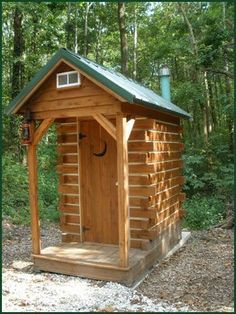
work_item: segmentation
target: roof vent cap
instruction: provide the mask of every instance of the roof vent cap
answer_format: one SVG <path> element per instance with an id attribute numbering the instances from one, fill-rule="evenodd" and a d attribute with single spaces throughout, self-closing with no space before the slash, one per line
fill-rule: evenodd
<path id="1" fill-rule="evenodd" d="M 163 65 L 159 70 L 159 75 L 162 76 L 170 76 L 170 70 L 167 65 Z"/>

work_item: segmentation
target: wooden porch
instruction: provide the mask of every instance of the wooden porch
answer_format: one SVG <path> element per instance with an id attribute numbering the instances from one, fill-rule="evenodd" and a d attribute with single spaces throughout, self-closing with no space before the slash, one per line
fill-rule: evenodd
<path id="1" fill-rule="evenodd" d="M 92 244 L 82 243 L 83 244 L 75 243 L 63 243 L 58 245 L 46 248 L 42 250 L 40 255 L 33 255 L 35 269 L 71 275 L 79 276 L 92 279 L 100 280 L 117 281 L 125 283 L 129 285 L 132 284 L 140 269 L 140 262 L 144 259 L 148 252 L 138 249 L 130 249 L 129 260 L 129 267 L 123 267 L 119 266 L 120 262 L 119 251 L 119 247 L 111 245 L 91 243 Z"/>
<path id="2" fill-rule="evenodd" d="M 172 224 L 163 232 L 161 237 L 147 250 L 131 248 L 129 250 L 128 265 L 127 267 L 120 266 L 120 253 L 118 245 L 114 245 L 91 243 L 63 243 L 42 249 L 40 254 L 32 254 L 35 270 L 40 270 L 77 276 L 99 280 L 116 281 L 130 286 L 139 281 L 152 266 L 156 262 L 162 260 L 167 254 L 179 241 L 178 235 L 180 228 L 179 224 Z"/>

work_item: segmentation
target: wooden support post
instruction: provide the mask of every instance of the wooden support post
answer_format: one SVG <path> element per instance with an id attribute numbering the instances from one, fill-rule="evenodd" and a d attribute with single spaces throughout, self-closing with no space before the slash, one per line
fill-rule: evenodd
<path id="1" fill-rule="evenodd" d="M 37 145 L 50 126 L 53 124 L 54 119 L 44 119 L 35 131 L 35 124 L 32 125 L 32 143 L 28 147 L 28 161 L 29 183 L 29 190 L 30 206 L 31 222 L 32 244 L 32 251 L 34 255 L 39 255 L 41 250 L 40 237 L 39 209 L 38 208 L 38 186 L 37 163 Z"/>
<path id="2" fill-rule="evenodd" d="M 117 114 L 116 119 L 116 125 L 117 147 L 117 159 L 118 181 L 118 203 L 119 225 L 119 242 L 120 264 L 121 267 L 128 267 L 129 259 L 129 248 L 130 244 L 129 227 L 129 215 L 128 180 L 128 154 L 127 143 L 126 118 L 121 114 Z"/>
<path id="3" fill-rule="evenodd" d="M 32 253 L 38 255 L 40 254 L 40 229 L 39 220 L 38 199 L 38 195 L 37 180 L 38 182 L 37 173 L 37 147 L 36 145 L 30 144 L 28 147 L 28 162 L 29 184 L 29 192 L 30 206 L 31 222 L 32 244 Z M 32 128 L 33 132 L 32 132 L 34 136 L 34 127 Z"/>

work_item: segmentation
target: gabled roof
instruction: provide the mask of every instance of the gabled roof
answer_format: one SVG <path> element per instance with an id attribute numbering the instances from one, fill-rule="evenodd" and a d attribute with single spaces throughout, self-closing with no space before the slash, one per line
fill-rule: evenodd
<path id="1" fill-rule="evenodd" d="M 16 97 L 11 102 L 5 111 L 8 114 L 16 113 L 20 107 L 24 104 L 24 99 L 27 95 L 44 77 L 61 59 L 63 59 L 85 73 L 92 78 L 98 81 L 106 87 L 125 100 L 129 103 L 134 104 L 134 103 L 142 105 L 142 106 L 173 114 L 185 118 L 191 118 L 191 115 L 172 103 L 166 100 L 151 90 L 128 78 L 117 72 L 103 66 L 99 65 L 94 62 L 72 52 L 65 48 L 61 48 L 44 67 L 40 69 L 32 79 Z"/>

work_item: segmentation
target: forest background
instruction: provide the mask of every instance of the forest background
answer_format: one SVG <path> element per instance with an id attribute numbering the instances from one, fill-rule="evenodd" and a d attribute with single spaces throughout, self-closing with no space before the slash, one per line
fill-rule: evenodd
<path id="1" fill-rule="evenodd" d="M 233 206 L 233 49 L 234 44 L 233 37 L 233 1 L 225 2 L 50 2 L 4 2 L 2 14 L 3 25 L 2 54 L 3 110 L 33 76 L 59 48 L 65 47 L 101 64 L 121 72 L 160 94 L 158 71 L 161 65 L 167 64 L 171 71 L 171 101 L 193 115 L 193 121 L 183 121 L 184 129 L 183 139 L 185 144 L 184 157 L 184 174 L 186 178 L 184 189 L 187 196 L 184 206 L 187 211 L 183 226 L 194 229 L 206 228 L 218 224 L 229 216 Z M 29 223 L 28 182 L 26 160 L 26 147 L 21 145 L 20 126 L 22 121 L 20 117 L 3 115 L 3 218 L 9 218 L 15 223 Z M 59 221 L 56 164 L 56 136 L 53 126 L 38 147 L 39 169 L 39 194 L 40 214 L 42 221 Z"/>

